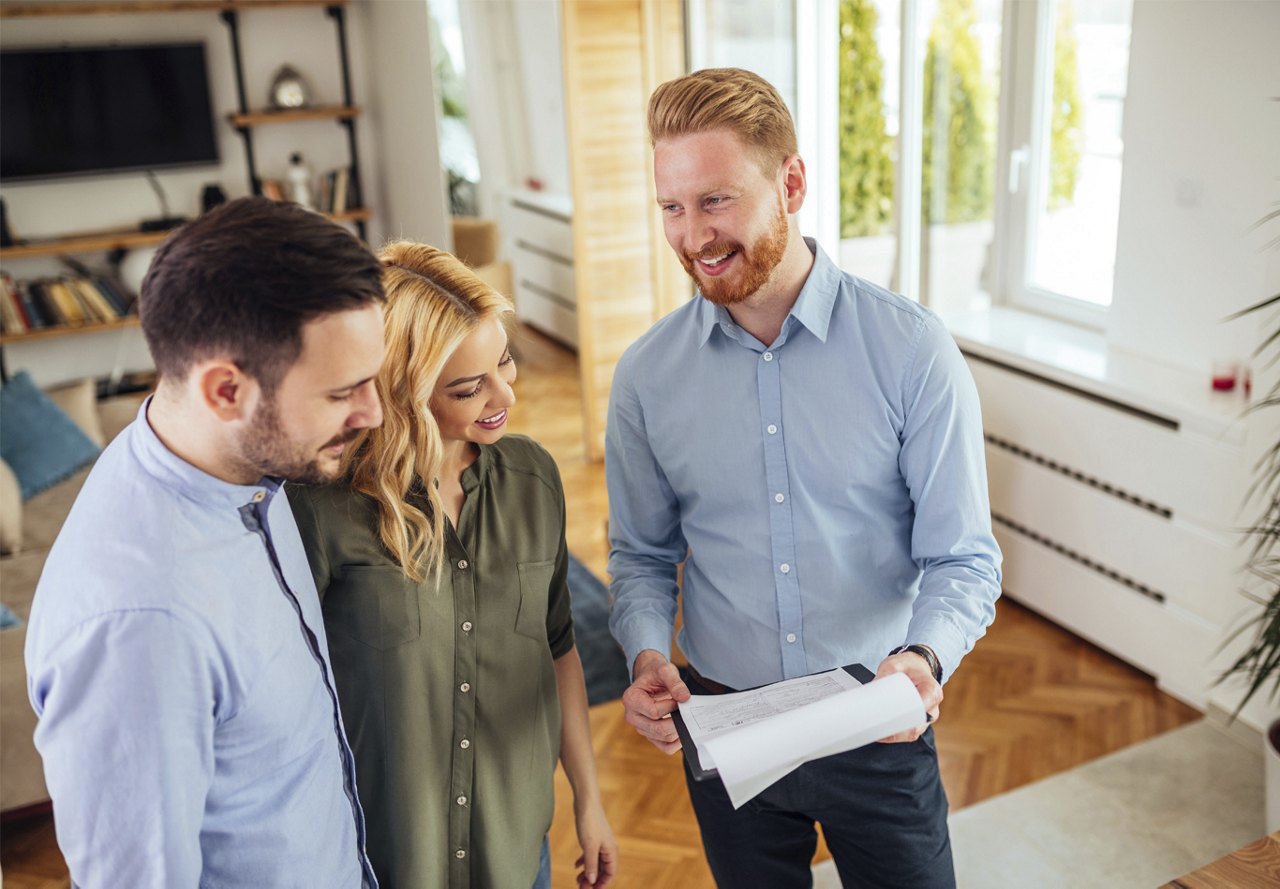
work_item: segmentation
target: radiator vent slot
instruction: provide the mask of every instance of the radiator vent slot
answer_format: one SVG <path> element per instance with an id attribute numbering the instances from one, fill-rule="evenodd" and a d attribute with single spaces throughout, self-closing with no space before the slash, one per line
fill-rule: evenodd
<path id="1" fill-rule="evenodd" d="M 1138 496 L 1113 485 L 1061 464 L 1045 456 L 1032 452 L 1013 443 L 987 433 L 985 440 L 993 446 L 1079 482 L 1125 502 L 1148 511 L 1165 519 L 1172 519 L 1174 510 Z"/>
<path id="2" fill-rule="evenodd" d="M 1159 603 L 1164 603 L 1166 599 L 1165 594 L 1093 560 L 1086 556 L 1045 537 L 1037 532 L 997 514 L 993 513 L 992 518 L 995 523 L 1002 525 L 1019 534 L 1102 575 Z"/>

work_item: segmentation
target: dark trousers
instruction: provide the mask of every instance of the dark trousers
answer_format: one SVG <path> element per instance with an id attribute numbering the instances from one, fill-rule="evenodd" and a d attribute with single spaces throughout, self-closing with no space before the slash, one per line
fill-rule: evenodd
<path id="1" fill-rule="evenodd" d="M 815 822 L 820 824 L 845 889 L 954 889 L 955 881 L 947 822 L 948 805 L 939 772 L 932 728 L 914 743 L 875 744 L 805 764 L 735 811 L 719 779 L 694 781 L 686 763 L 686 779 L 710 867 L 719 889 L 788 889 L 812 886 L 811 865 L 817 842 Z M 691 675 L 683 676 L 694 694 L 707 692 Z"/>

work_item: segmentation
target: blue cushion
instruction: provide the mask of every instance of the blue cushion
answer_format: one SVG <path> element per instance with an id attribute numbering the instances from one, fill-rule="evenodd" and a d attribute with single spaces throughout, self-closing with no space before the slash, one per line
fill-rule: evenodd
<path id="1" fill-rule="evenodd" d="M 27 372 L 23 371 L 15 375 L 0 388 L 0 455 L 14 472 L 24 501 L 67 477 L 94 460 L 100 450 L 75 423 L 34 384 Z"/>
<path id="2" fill-rule="evenodd" d="M 21 625 L 21 621 L 7 605 L 0 604 L 0 629 L 17 626 Z"/>

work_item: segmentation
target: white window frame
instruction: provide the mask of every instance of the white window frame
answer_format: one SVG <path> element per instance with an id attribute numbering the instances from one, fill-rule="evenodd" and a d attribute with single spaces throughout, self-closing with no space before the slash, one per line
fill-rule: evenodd
<path id="1" fill-rule="evenodd" d="M 1107 326 L 1108 308 L 1035 286 L 1030 279 L 1035 265 L 1039 221 L 1048 188 L 1047 175 L 1049 158 L 1056 10 L 1056 0 L 1036 0 L 1034 4 L 1005 0 L 1004 49 L 1001 80 L 1002 86 L 997 178 L 998 192 L 995 240 L 1001 274 L 995 288 L 996 299 L 1007 305 L 1101 331 Z M 1021 50 L 1031 46 L 1030 54 Z"/>

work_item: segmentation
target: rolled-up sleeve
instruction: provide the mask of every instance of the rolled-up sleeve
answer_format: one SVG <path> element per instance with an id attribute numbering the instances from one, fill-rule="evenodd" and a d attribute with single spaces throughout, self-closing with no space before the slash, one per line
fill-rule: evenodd
<path id="1" fill-rule="evenodd" d="M 906 640 L 930 645 L 939 657 L 945 677 L 949 677 L 993 620 L 1001 581 L 1001 553 L 992 533 L 980 405 L 975 385 L 958 347 L 935 316 L 924 318 L 903 390 L 905 422 L 899 464 L 916 510 L 910 552 L 923 573 Z"/>

